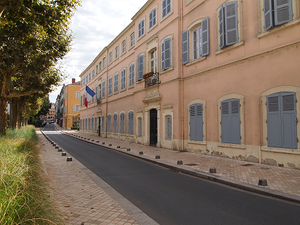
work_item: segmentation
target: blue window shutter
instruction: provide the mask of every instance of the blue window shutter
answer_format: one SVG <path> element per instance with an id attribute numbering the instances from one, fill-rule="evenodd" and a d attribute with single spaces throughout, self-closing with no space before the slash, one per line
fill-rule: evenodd
<path id="1" fill-rule="evenodd" d="M 281 97 L 282 103 L 282 147 L 285 148 L 297 149 L 297 125 L 296 121 L 297 117 L 296 106 L 296 98 L 295 93 L 282 93 L 282 99 Z"/>
<path id="2" fill-rule="evenodd" d="M 265 23 L 264 27 L 266 31 L 272 28 L 273 26 L 272 8 L 272 1 L 274 0 L 264 0 L 264 21 Z"/>
<path id="3" fill-rule="evenodd" d="M 194 104 L 195 105 L 191 105 L 189 110 L 190 112 L 190 140 L 192 140 L 196 141 L 197 139 L 197 132 L 196 119 L 197 121 L 196 114 L 196 105 Z"/>
<path id="4" fill-rule="evenodd" d="M 202 21 L 201 25 L 202 31 L 202 55 L 205 56 L 209 55 L 209 17 L 207 17 Z"/>
<path id="5" fill-rule="evenodd" d="M 230 118 L 231 120 L 230 115 L 229 109 L 230 111 L 230 104 L 229 106 L 230 101 L 226 100 L 221 103 L 221 127 L 222 143 L 231 143 L 230 140 Z"/>
<path id="6" fill-rule="evenodd" d="M 114 114 L 113 121 L 113 132 L 116 133 L 117 133 L 117 114 Z"/>
<path id="7" fill-rule="evenodd" d="M 152 12 L 154 11 L 151 11 L 149 15 L 149 28 L 152 28 L 153 24 L 153 16 Z"/>
<path id="8" fill-rule="evenodd" d="M 201 104 L 196 104 L 196 110 L 197 110 L 196 115 L 197 121 L 196 119 L 197 131 L 197 141 L 203 141 L 203 105 Z"/>
<path id="9" fill-rule="evenodd" d="M 108 132 L 111 132 L 111 115 L 108 115 L 107 124 L 107 128 Z"/>
<path id="10" fill-rule="evenodd" d="M 231 126 L 230 131 L 231 139 L 231 143 L 236 144 L 241 144 L 240 126 L 240 103 L 239 99 L 235 99 L 230 102 L 231 108 Z"/>
<path id="11" fill-rule="evenodd" d="M 138 80 L 142 80 L 143 79 L 144 69 L 144 55 L 140 55 L 138 58 Z"/>
<path id="12" fill-rule="evenodd" d="M 124 134 L 124 132 L 125 128 L 124 130 L 125 122 L 124 123 L 125 116 L 123 112 L 120 116 L 120 133 L 123 134 Z"/>
<path id="13" fill-rule="evenodd" d="M 102 84 L 102 98 L 106 97 L 105 96 L 105 81 L 103 81 Z"/>
<path id="14" fill-rule="evenodd" d="M 105 126 L 104 120 L 104 116 L 102 116 L 102 125 L 101 123 L 102 132 L 104 132 L 104 124 Z"/>
<path id="15" fill-rule="evenodd" d="M 221 49 L 225 47 L 225 38 L 224 31 L 225 27 L 224 22 L 224 6 L 222 5 L 219 11 L 219 27 L 220 43 L 220 49 Z"/>
<path id="16" fill-rule="evenodd" d="M 232 1 L 234 2 L 229 2 L 225 3 L 225 27 L 225 45 L 228 46 L 232 45 L 238 42 L 238 18 L 237 5 L 237 1 Z"/>
<path id="17" fill-rule="evenodd" d="M 129 112 L 128 117 L 128 134 L 133 135 L 133 112 Z"/>
<path id="18" fill-rule="evenodd" d="M 182 32 L 182 64 L 187 64 L 189 61 L 189 32 L 190 31 L 186 30 Z"/>
<path id="19" fill-rule="evenodd" d="M 165 70 L 165 43 L 163 40 L 162 45 L 162 54 L 161 58 L 162 64 L 162 71 Z"/>
<path id="20" fill-rule="evenodd" d="M 126 73 L 125 69 L 121 71 L 121 90 L 125 89 L 126 85 Z"/>
<path id="21" fill-rule="evenodd" d="M 97 131 L 97 117 L 95 117 L 95 131 Z"/>
<path id="22" fill-rule="evenodd" d="M 163 0 L 162 5 L 162 17 L 164 18 L 167 14 L 167 0 Z"/>
<path id="23" fill-rule="evenodd" d="M 134 64 L 132 64 L 129 68 L 129 86 L 133 86 L 134 84 Z"/>
<path id="24" fill-rule="evenodd" d="M 91 129 L 93 132 L 94 126 L 94 118 L 92 116 L 91 125 Z"/>
<path id="25" fill-rule="evenodd" d="M 169 69 L 171 66 L 171 39 L 169 38 L 164 41 L 165 43 L 165 62 L 164 69 Z"/>
<path id="26" fill-rule="evenodd" d="M 275 0 L 274 3 L 274 13 L 275 25 L 280 25 L 288 22 L 292 20 L 293 19 L 292 4 L 292 0 L 280 0 L 282 1 Z"/>
<path id="27" fill-rule="evenodd" d="M 268 137 L 268 146 L 271 147 L 281 147 L 281 130 L 280 111 L 279 93 L 271 95 L 267 97 L 267 117 Z"/>

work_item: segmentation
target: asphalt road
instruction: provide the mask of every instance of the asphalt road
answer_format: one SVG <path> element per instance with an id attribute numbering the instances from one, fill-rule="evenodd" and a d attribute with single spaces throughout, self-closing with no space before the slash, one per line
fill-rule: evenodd
<path id="1" fill-rule="evenodd" d="M 245 225 L 250 224 L 300 224 L 300 205 L 258 195 L 240 190 L 216 183 L 182 174 L 109 149 L 90 144 L 62 134 L 48 131 L 54 131 L 53 125 L 47 125 L 44 132 L 53 140 L 84 165 L 144 212 L 158 223 L 164 225 L 189 224 L 207 224 L 211 225 L 216 224 L 241 224 Z"/>

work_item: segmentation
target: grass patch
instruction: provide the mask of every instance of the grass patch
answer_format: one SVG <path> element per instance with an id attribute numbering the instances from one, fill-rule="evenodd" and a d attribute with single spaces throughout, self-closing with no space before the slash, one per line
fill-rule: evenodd
<path id="1" fill-rule="evenodd" d="M 13 131 L 9 130 L 7 136 L 0 138 L 0 224 L 63 224 L 57 211 L 51 201 L 44 175 L 39 158 L 38 139 L 33 126 L 27 126 L 27 127 Z"/>

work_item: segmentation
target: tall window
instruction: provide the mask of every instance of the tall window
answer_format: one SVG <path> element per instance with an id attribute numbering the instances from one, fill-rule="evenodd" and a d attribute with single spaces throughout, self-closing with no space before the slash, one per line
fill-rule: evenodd
<path id="1" fill-rule="evenodd" d="M 103 68 L 107 67 L 106 66 L 106 58 L 104 56 L 103 61 Z"/>
<path id="2" fill-rule="evenodd" d="M 132 33 L 130 36 L 131 42 L 131 46 L 132 48 L 135 44 L 135 33 Z"/>
<path id="3" fill-rule="evenodd" d="M 112 63 L 112 52 L 110 52 L 109 55 L 109 63 Z"/>
<path id="4" fill-rule="evenodd" d="M 123 134 L 125 133 L 125 113 L 121 113 L 120 116 L 120 133 Z"/>
<path id="5" fill-rule="evenodd" d="M 142 119 L 140 116 L 138 119 L 138 137 L 142 137 Z"/>
<path id="6" fill-rule="evenodd" d="M 93 132 L 94 128 L 94 117 L 92 117 L 91 122 L 91 129 Z"/>
<path id="7" fill-rule="evenodd" d="M 194 104 L 192 105 L 191 105 L 189 110 L 190 114 L 190 140 L 197 141 L 203 141 L 203 105 L 201 104 Z"/>
<path id="8" fill-rule="evenodd" d="M 117 114 L 114 114 L 113 121 L 113 132 L 116 133 L 117 133 L 117 124 L 118 126 L 117 122 L 117 118 L 118 118 Z"/>
<path id="9" fill-rule="evenodd" d="M 165 139 L 168 140 L 172 140 L 172 116 L 169 115 L 165 117 Z"/>
<path id="10" fill-rule="evenodd" d="M 126 51 L 126 41 L 125 39 L 122 43 L 122 53 L 124 54 Z"/>
<path id="11" fill-rule="evenodd" d="M 139 57 L 138 55 L 138 80 L 142 80 L 143 79 L 144 69 L 144 55 L 140 55 Z"/>
<path id="12" fill-rule="evenodd" d="M 118 74 L 117 72 L 114 76 L 114 93 L 118 92 Z"/>
<path id="13" fill-rule="evenodd" d="M 240 117 L 240 100 L 238 99 L 230 99 L 221 102 L 221 135 L 222 143 L 242 144 L 241 143 L 241 139 L 240 126 L 241 122 Z"/>
<path id="14" fill-rule="evenodd" d="M 150 53 L 150 58 L 151 62 L 150 60 L 150 65 L 151 71 L 155 72 L 154 73 L 158 72 L 157 65 L 157 51 L 156 49 L 154 50 Z"/>
<path id="15" fill-rule="evenodd" d="M 271 147 L 286 148 L 297 149 L 297 118 L 296 101 L 296 97 L 295 93 L 291 92 L 280 92 L 267 96 L 267 118 L 268 136 L 267 138 L 268 142 L 268 146 Z"/>
<path id="16" fill-rule="evenodd" d="M 266 31 L 271 29 L 277 26 L 279 26 L 283 24 L 293 20 L 292 0 L 284 0 L 280 1 L 276 0 L 264 0 L 264 19 L 265 25 L 264 27 Z"/>
<path id="17" fill-rule="evenodd" d="M 88 129 L 90 132 L 90 118 L 88 118 Z"/>
<path id="18" fill-rule="evenodd" d="M 121 90 L 124 90 L 126 87 L 126 71 L 124 68 L 121 72 Z"/>
<path id="19" fill-rule="evenodd" d="M 94 75 L 95 71 L 93 68 L 92 73 L 92 78 L 94 78 L 95 74 Z"/>
<path id="20" fill-rule="evenodd" d="M 156 8 L 152 10 L 149 15 L 149 29 L 150 29 L 154 26 L 156 25 Z"/>
<path id="21" fill-rule="evenodd" d="M 107 131 L 110 132 L 111 132 L 111 114 L 109 114 L 107 120 Z"/>
<path id="22" fill-rule="evenodd" d="M 89 80 L 91 80 L 91 72 L 89 72 Z"/>
<path id="23" fill-rule="evenodd" d="M 106 97 L 105 96 L 105 81 L 103 81 L 102 84 L 102 98 Z"/>
<path id="24" fill-rule="evenodd" d="M 112 78 L 111 76 L 108 80 L 108 95 L 111 95 L 112 93 Z"/>
<path id="25" fill-rule="evenodd" d="M 128 134 L 133 135 L 133 123 L 134 113 L 133 112 L 129 112 L 128 115 Z"/>
<path id="26" fill-rule="evenodd" d="M 96 116 L 94 122 L 95 120 L 95 123 L 94 130 L 97 131 L 97 118 Z"/>
<path id="27" fill-rule="evenodd" d="M 129 86 L 133 86 L 134 84 L 134 64 L 131 64 L 129 68 Z"/>
<path id="28" fill-rule="evenodd" d="M 119 56 L 119 49 L 118 45 L 115 49 L 115 58 L 117 59 Z"/>
<path id="29" fill-rule="evenodd" d="M 222 49 L 226 47 L 234 44 L 238 42 L 239 41 L 238 28 L 238 20 L 237 1 L 230 1 L 232 2 L 227 2 L 223 5 L 221 7 L 219 11 L 219 29 L 220 45 L 220 49 Z"/>
<path id="30" fill-rule="evenodd" d="M 171 0 L 163 0 L 162 3 L 162 18 L 163 18 L 171 12 Z"/>
<path id="31" fill-rule="evenodd" d="M 171 66 L 171 40 L 172 39 L 169 38 L 165 39 L 162 43 L 162 58 L 161 56 L 162 64 L 162 70 L 166 70 L 170 68 Z"/>
<path id="32" fill-rule="evenodd" d="M 101 127 L 103 133 L 104 131 L 105 122 L 104 124 L 105 121 L 104 120 L 104 116 L 102 116 Z"/>
<path id="33" fill-rule="evenodd" d="M 80 96 L 80 91 L 76 91 L 76 98 L 78 98 L 79 100 Z"/>
<path id="34" fill-rule="evenodd" d="M 141 21 L 140 22 L 138 25 L 138 38 L 142 37 L 143 36 L 145 32 L 145 28 L 144 23 L 145 25 L 145 20 L 144 19 Z"/>

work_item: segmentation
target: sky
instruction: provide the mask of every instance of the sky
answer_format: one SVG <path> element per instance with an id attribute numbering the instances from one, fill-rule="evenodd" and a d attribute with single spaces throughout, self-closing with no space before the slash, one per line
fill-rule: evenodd
<path id="1" fill-rule="evenodd" d="M 90 64 L 101 51 L 105 47 L 120 33 L 131 23 L 131 19 L 148 0 L 109 0 L 111 1 L 103 0 L 82 0 L 82 4 L 77 10 L 71 20 L 71 24 L 70 28 L 73 32 L 73 39 L 71 47 L 72 49 L 65 57 L 60 64 L 64 73 L 65 79 L 61 84 L 70 84 L 74 78 L 78 81 L 80 80 L 79 76 L 84 69 Z M 60 92 L 62 86 L 56 86 L 53 92 L 49 93 L 50 102 L 55 102 L 57 96 Z"/>

